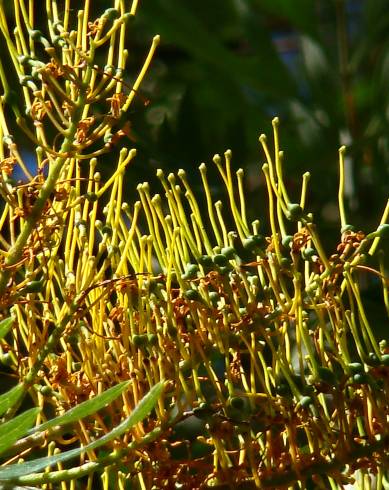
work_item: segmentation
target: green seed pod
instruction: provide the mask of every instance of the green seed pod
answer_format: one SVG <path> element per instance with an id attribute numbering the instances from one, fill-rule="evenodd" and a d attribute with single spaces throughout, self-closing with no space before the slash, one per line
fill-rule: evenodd
<path id="1" fill-rule="evenodd" d="M 293 236 L 289 235 L 286 235 L 282 240 L 282 246 L 285 248 L 290 250 L 292 242 L 293 242 Z"/>
<path id="2" fill-rule="evenodd" d="M 337 384 L 337 380 L 335 374 L 330 369 L 326 367 L 320 366 L 318 369 L 318 374 L 319 380 L 329 385 L 335 385 Z"/>
<path id="3" fill-rule="evenodd" d="M 206 267 L 212 267 L 213 265 L 213 261 L 211 256 L 207 255 L 203 255 L 198 258 L 198 263 L 203 266 Z"/>
<path id="4" fill-rule="evenodd" d="M 389 366 L 389 354 L 385 354 L 381 356 L 381 360 L 383 365 L 388 366 Z"/>
<path id="5" fill-rule="evenodd" d="M 45 396 L 51 396 L 53 392 L 53 390 L 50 386 L 44 385 L 46 386 L 41 386 L 39 390 L 42 395 Z"/>
<path id="6" fill-rule="evenodd" d="M 284 257 L 282 257 L 280 261 L 280 266 L 284 269 L 289 269 L 291 264 L 291 262 L 288 258 Z"/>
<path id="7" fill-rule="evenodd" d="M 380 359 L 378 357 L 374 352 L 370 352 L 368 355 L 368 357 L 366 360 L 366 364 L 367 364 L 374 367 L 379 366 L 381 363 Z"/>
<path id="8" fill-rule="evenodd" d="M 123 19 L 126 24 L 134 20 L 134 15 L 128 12 L 126 13 L 124 13 L 122 17 L 123 17 Z"/>
<path id="9" fill-rule="evenodd" d="M 187 300 L 194 301 L 199 301 L 202 299 L 200 294 L 197 290 L 191 289 L 189 289 L 184 292 L 184 296 Z"/>
<path id="10" fill-rule="evenodd" d="M 365 373 L 356 373 L 358 374 L 354 374 L 352 379 L 353 381 L 353 383 L 360 384 L 365 384 L 369 382 L 369 378 L 367 374 Z"/>
<path id="11" fill-rule="evenodd" d="M 103 234 L 107 234 L 108 236 L 112 236 L 112 228 L 111 226 L 106 224 L 106 225 L 103 226 L 101 231 Z"/>
<path id="12" fill-rule="evenodd" d="M 239 396 L 236 396 L 232 397 L 226 402 L 229 403 L 232 408 L 239 410 L 243 410 L 245 409 L 247 404 L 247 400 L 243 397 Z"/>
<path id="13" fill-rule="evenodd" d="M 59 35 L 54 35 L 52 38 L 53 45 L 57 47 L 65 48 L 66 46 L 66 42 L 64 38 Z"/>
<path id="14" fill-rule="evenodd" d="M 313 404 L 313 399 L 309 396 L 303 396 L 300 400 L 299 402 L 301 407 L 306 408 Z"/>
<path id="15" fill-rule="evenodd" d="M 301 251 L 301 255 L 304 260 L 310 261 L 314 255 L 317 255 L 317 253 L 315 249 L 311 247 L 306 247 Z"/>
<path id="16" fill-rule="evenodd" d="M 97 201 L 98 197 L 96 193 L 94 192 L 87 192 L 85 196 L 85 197 L 89 202 L 93 202 Z"/>
<path id="17" fill-rule="evenodd" d="M 141 335 L 133 335 L 132 337 L 132 341 L 134 345 L 134 346 L 138 348 L 143 347 L 147 344 L 148 340 L 147 335 L 143 334 Z"/>
<path id="18" fill-rule="evenodd" d="M 357 362 L 353 362 L 355 363 L 350 363 L 348 364 L 348 368 L 352 375 L 353 374 L 364 373 L 364 368 L 362 364 Z"/>
<path id="19" fill-rule="evenodd" d="M 253 235 L 243 240 L 242 244 L 244 249 L 248 251 L 252 252 L 259 248 L 263 248 L 266 244 L 267 243 L 265 237 L 261 235 Z"/>
<path id="20" fill-rule="evenodd" d="M 293 203 L 289 203 L 287 207 L 288 211 L 287 218 L 291 221 L 297 221 L 302 218 L 303 214 L 303 210 L 301 206 L 299 204 Z"/>
<path id="21" fill-rule="evenodd" d="M 13 361 L 12 357 L 10 353 L 5 353 L 0 356 L 0 363 L 5 366 L 9 367 L 13 365 Z"/>
<path id="22" fill-rule="evenodd" d="M 233 259 L 236 254 L 236 251 L 234 247 L 225 247 L 221 249 L 221 254 L 222 254 L 228 258 L 229 260 Z"/>
<path id="23" fill-rule="evenodd" d="M 188 280 L 196 278 L 199 270 L 199 268 L 197 264 L 187 264 L 185 273 L 180 277 L 184 280 Z"/>
<path id="24" fill-rule="evenodd" d="M 105 10 L 102 16 L 102 18 L 106 18 L 110 21 L 112 21 L 120 17 L 120 14 L 118 10 L 114 8 L 109 8 Z"/>
<path id="25" fill-rule="evenodd" d="M 152 346 L 154 346 L 158 344 L 158 335 L 154 334 L 147 334 L 148 343 Z"/>
<path id="26" fill-rule="evenodd" d="M 280 383 L 276 385 L 275 390 L 277 395 L 284 396 L 290 396 L 292 393 L 289 385 L 285 382 L 280 382 Z"/>
<path id="27" fill-rule="evenodd" d="M 213 262 L 220 267 L 226 266 L 228 264 L 228 260 L 226 256 L 223 254 L 217 254 L 213 256 Z"/>
<path id="28" fill-rule="evenodd" d="M 22 294 L 31 293 L 39 293 L 43 291 L 44 285 L 44 281 L 42 280 L 34 280 L 36 281 L 31 281 L 27 283 L 27 284 L 22 290 Z"/>
<path id="29" fill-rule="evenodd" d="M 209 293 L 209 298 L 212 304 L 212 305 L 216 307 L 219 300 L 220 300 L 220 296 L 217 292 L 213 291 L 212 291 L 210 292 Z"/>
<path id="30" fill-rule="evenodd" d="M 224 275 L 228 275 L 228 273 L 230 273 L 233 269 L 228 265 L 226 266 L 219 266 L 219 270 L 220 274 L 224 276 Z"/>

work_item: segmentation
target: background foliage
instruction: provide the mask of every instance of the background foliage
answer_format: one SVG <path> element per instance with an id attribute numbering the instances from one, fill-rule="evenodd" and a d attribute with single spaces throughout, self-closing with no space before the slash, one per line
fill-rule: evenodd
<path id="1" fill-rule="evenodd" d="M 312 170 L 311 201 L 320 218 L 325 218 L 327 227 L 338 230 L 337 215 L 331 204 L 337 199 L 333 183 L 337 180 L 337 148 L 342 144 L 348 144 L 351 169 L 346 190 L 353 223 L 360 225 L 375 219 L 374 210 L 382 208 L 388 193 L 389 171 L 388 93 L 389 63 L 387 47 L 389 14 L 384 0 L 297 0 L 293 2 L 286 0 L 197 0 L 156 0 L 142 4 L 136 23 L 136 40 L 141 48 L 151 33 L 159 32 L 163 41 L 145 87 L 151 102 L 147 108 L 134 114 L 133 127 L 140 153 L 152 176 L 155 168 L 174 169 L 183 168 L 197 178 L 197 166 L 203 161 L 209 161 L 214 153 L 232 149 L 235 162 L 256 177 L 258 173 L 258 132 L 268 132 L 271 116 L 280 115 L 282 124 L 282 138 L 286 154 L 288 174 L 298 176 L 308 168 Z M 135 165 L 133 173 L 144 172 L 144 165 Z M 256 194 L 257 179 L 252 178 L 251 191 Z M 253 215 L 259 211 L 251 209 Z"/>

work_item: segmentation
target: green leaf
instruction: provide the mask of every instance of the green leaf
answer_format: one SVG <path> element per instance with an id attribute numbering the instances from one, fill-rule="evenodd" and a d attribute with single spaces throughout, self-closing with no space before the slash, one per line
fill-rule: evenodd
<path id="1" fill-rule="evenodd" d="M 29 433 L 46 430 L 55 426 L 62 426 L 76 421 L 87 416 L 95 413 L 99 410 L 106 406 L 123 393 L 129 385 L 131 381 L 125 381 L 111 388 L 91 399 L 81 403 L 64 414 L 46 422 L 30 430 Z"/>
<path id="2" fill-rule="evenodd" d="M 34 424 L 36 417 L 40 411 L 40 408 L 32 408 L 10 420 L 0 425 L 0 454 L 6 450 L 14 444 L 20 437 L 24 436 L 30 427 Z"/>
<path id="3" fill-rule="evenodd" d="M 83 447 L 71 450 L 64 453 L 37 459 L 33 461 L 11 465 L 0 469 L 0 481 L 7 481 L 14 480 L 20 477 L 38 472 L 49 466 L 63 462 L 80 455 L 84 452 L 95 449 L 118 437 L 130 429 L 135 425 L 147 417 L 156 405 L 164 389 L 164 383 L 162 380 L 152 388 L 142 399 L 128 418 L 127 418 L 115 428 L 107 434 L 99 439 Z"/>
<path id="4" fill-rule="evenodd" d="M 4 338 L 9 331 L 14 321 L 15 320 L 11 317 L 7 317 L 9 318 L 3 319 L 0 323 L 0 339 Z"/>
<path id="5" fill-rule="evenodd" d="M 0 416 L 2 415 L 18 401 L 22 395 L 24 391 L 24 388 L 22 384 L 19 384 L 0 396 Z"/>

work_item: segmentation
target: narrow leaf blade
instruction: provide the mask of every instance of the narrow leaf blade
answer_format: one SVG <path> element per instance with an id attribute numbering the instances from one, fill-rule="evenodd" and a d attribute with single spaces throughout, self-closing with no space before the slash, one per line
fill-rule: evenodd
<path id="1" fill-rule="evenodd" d="M 46 422 L 30 430 L 29 433 L 34 433 L 38 431 L 43 431 L 55 426 L 62 426 L 66 424 L 72 423 L 87 416 L 95 413 L 106 406 L 123 393 L 129 385 L 131 381 L 125 381 L 113 387 L 112 387 L 91 399 L 81 403 L 64 414 Z"/>
<path id="2" fill-rule="evenodd" d="M 15 320 L 11 317 L 7 317 L 9 318 L 3 319 L 0 323 L 0 339 L 4 338 L 11 328 L 14 321 Z"/>
<path id="3" fill-rule="evenodd" d="M 0 454 L 6 450 L 14 444 L 20 437 L 24 436 L 30 427 L 34 424 L 36 417 L 40 411 L 40 408 L 33 408 L 28 410 L 8 421 L 0 425 Z"/>
<path id="4" fill-rule="evenodd" d="M 131 415 L 106 435 L 85 446 L 68 451 L 64 453 L 37 459 L 33 461 L 8 466 L 0 469 L 0 481 L 11 481 L 23 476 L 39 472 L 48 466 L 64 462 L 89 450 L 95 449 L 116 438 L 147 417 L 156 405 L 164 389 L 164 382 L 162 381 L 157 384 L 145 395 L 131 414 Z"/>
<path id="5" fill-rule="evenodd" d="M 0 395 L 0 416 L 2 415 L 18 401 L 22 395 L 24 391 L 24 388 L 22 384 L 20 384 L 7 391 L 7 392 Z"/>

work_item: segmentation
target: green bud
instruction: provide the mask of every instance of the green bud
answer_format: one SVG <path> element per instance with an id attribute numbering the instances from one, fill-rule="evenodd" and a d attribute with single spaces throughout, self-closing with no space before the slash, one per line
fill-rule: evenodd
<path id="1" fill-rule="evenodd" d="M 231 407 L 238 410 L 242 410 L 241 411 L 245 409 L 247 404 L 247 400 L 243 397 L 235 396 L 236 397 L 231 397 L 228 401 Z"/>
<path id="2" fill-rule="evenodd" d="M 326 367 L 320 366 L 318 369 L 318 376 L 320 381 L 327 383 L 327 384 L 332 386 L 337 384 L 336 376 L 335 375 L 330 369 Z"/>
<path id="3" fill-rule="evenodd" d="M 109 8 L 105 10 L 102 16 L 102 18 L 106 18 L 110 21 L 112 21 L 120 17 L 120 14 L 118 10 L 114 8 Z"/>
<path id="4" fill-rule="evenodd" d="M 353 383 L 360 384 L 364 384 L 368 383 L 369 379 L 368 375 L 365 373 L 358 373 L 353 375 Z"/>
<path id="5" fill-rule="evenodd" d="M 366 360 L 366 364 L 367 364 L 374 367 L 379 366 L 381 363 L 380 359 L 378 357 L 374 352 L 370 352 L 368 355 L 368 357 Z"/>
<path id="6" fill-rule="evenodd" d="M 293 236 L 289 235 L 286 235 L 282 240 L 282 246 L 285 248 L 290 249 L 293 241 Z"/>
<path id="7" fill-rule="evenodd" d="M 181 276 L 183 280 L 188 280 L 196 278 L 199 270 L 199 268 L 197 264 L 187 264 L 185 273 Z"/>
<path id="8" fill-rule="evenodd" d="M 309 396 L 303 396 L 300 400 L 299 402 L 301 407 L 306 408 L 313 404 L 313 399 Z"/>
<path id="9" fill-rule="evenodd" d="M 289 203 L 287 207 L 288 211 L 287 218 L 291 221 L 297 221 L 302 218 L 303 214 L 303 210 L 301 206 L 299 204 L 293 203 Z"/>
<path id="10" fill-rule="evenodd" d="M 13 361 L 12 357 L 10 353 L 5 353 L 0 356 L 0 363 L 4 365 L 5 366 L 9 367 L 13 365 Z"/>
<path id="11" fill-rule="evenodd" d="M 225 266 L 228 264 L 228 260 L 225 254 L 217 254 L 213 256 L 213 262 L 217 265 L 221 267 Z"/>
<path id="12" fill-rule="evenodd" d="M 104 234 L 107 234 L 108 236 L 112 236 L 112 228 L 111 226 L 106 224 L 106 225 L 103 226 L 101 231 L 103 235 Z"/>
<path id="13" fill-rule="evenodd" d="M 360 362 L 350 362 L 347 366 L 351 374 L 358 374 L 366 372 L 363 366 Z"/>
<path id="14" fill-rule="evenodd" d="M 220 296 L 217 292 L 213 291 L 212 291 L 210 292 L 209 293 L 209 298 L 212 304 L 212 305 L 216 307 L 219 300 L 220 300 Z"/>
<path id="15" fill-rule="evenodd" d="M 152 346 L 154 346 L 158 344 L 158 336 L 155 334 L 147 334 L 148 343 Z"/>
<path id="16" fill-rule="evenodd" d="M 285 382 L 279 382 L 281 383 L 277 384 L 275 390 L 277 395 L 284 396 L 290 396 L 292 393 L 289 385 Z"/>
<path id="17" fill-rule="evenodd" d="M 199 301 L 202 299 L 200 294 L 197 290 L 191 289 L 189 289 L 184 292 L 184 296 L 187 300 L 194 301 Z"/>
<path id="18" fill-rule="evenodd" d="M 44 285 L 44 281 L 42 280 L 34 280 L 36 281 L 31 281 L 27 283 L 27 284 L 22 290 L 22 294 L 31 293 L 39 293 L 43 291 Z"/>
<path id="19" fill-rule="evenodd" d="M 315 249 L 311 247 L 306 247 L 301 251 L 301 255 L 304 260 L 310 261 L 314 255 L 317 255 L 317 253 Z"/>
<path id="20" fill-rule="evenodd" d="M 53 390 L 50 386 L 44 385 L 45 386 L 41 386 L 39 390 L 42 395 L 45 396 L 51 396 L 53 392 Z"/>
<path id="21" fill-rule="evenodd" d="M 385 354 L 381 356 L 381 360 L 383 365 L 388 366 L 389 366 L 389 354 Z"/>
<path id="22" fill-rule="evenodd" d="M 267 242 L 266 241 L 265 237 L 261 235 L 253 235 L 243 240 L 242 244 L 244 249 L 251 252 L 255 251 L 256 249 L 265 247 Z"/>
<path id="23" fill-rule="evenodd" d="M 133 335 L 132 337 L 132 341 L 135 347 L 140 348 L 140 347 L 144 347 L 147 343 L 148 342 L 147 335 L 143 334 L 141 335 Z"/>
<path id="24" fill-rule="evenodd" d="M 211 256 L 207 255 L 203 255 L 198 258 L 198 263 L 203 266 L 208 267 L 212 267 L 213 265 L 213 261 Z"/>
<path id="25" fill-rule="evenodd" d="M 219 266 L 219 271 L 221 275 L 227 275 L 230 271 L 231 273 L 232 268 L 228 265 L 226 266 Z"/>
<path id="26" fill-rule="evenodd" d="M 234 247 L 225 247 L 221 249 L 221 254 L 222 254 L 227 257 L 226 258 L 230 260 L 233 259 L 236 254 L 236 251 Z"/>
<path id="27" fill-rule="evenodd" d="M 85 197 L 89 202 L 93 202 L 97 201 L 98 197 L 96 193 L 94 192 L 87 192 L 85 196 Z"/>

